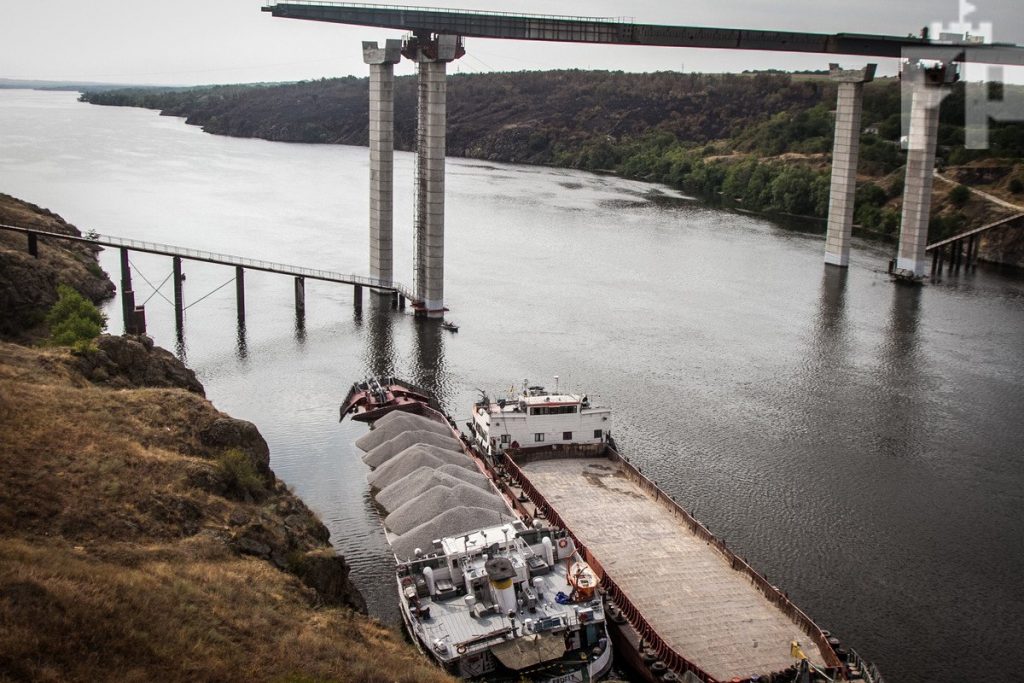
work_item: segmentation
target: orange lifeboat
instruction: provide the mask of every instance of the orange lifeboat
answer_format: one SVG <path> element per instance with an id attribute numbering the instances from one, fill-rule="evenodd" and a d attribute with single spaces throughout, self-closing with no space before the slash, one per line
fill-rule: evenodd
<path id="1" fill-rule="evenodd" d="M 573 588 L 575 598 L 579 600 L 586 600 L 592 598 L 598 585 L 598 579 L 592 568 L 584 561 L 580 560 L 571 564 L 569 571 L 568 579 L 570 584 Z"/>

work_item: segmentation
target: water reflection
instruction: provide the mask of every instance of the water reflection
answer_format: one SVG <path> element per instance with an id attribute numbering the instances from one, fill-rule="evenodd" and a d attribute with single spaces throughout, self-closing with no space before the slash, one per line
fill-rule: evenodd
<path id="1" fill-rule="evenodd" d="M 919 398 L 928 393 L 927 380 L 923 367 L 919 333 L 922 288 L 896 284 L 893 288 L 888 324 L 879 351 L 878 384 L 879 390 L 875 400 L 877 427 L 874 433 L 880 437 L 877 444 L 878 452 L 886 456 L 903 458 L 920 454 L 924 448 L 925 427 Z"/>
<path id="2" fill-rule="evenodd" d="M 240 362 L 247 359 L 248 354 L 246 328 L 244 320 L 239 320 L 237 328 L 236 341 L 236 356 Z"/>
<path id="3" fill-rule="evenodd" d="M 368 320 L 364 353 L 364 365 L 369 375 L 382 376 L 388 376 L 395 375 L 395 352 L 393 322 L 394 315 L 389 304 L 385 306 L 382 302 L 377 301 L 371 305 Z M 372 301 L 378 297 L 371 297 Z"/>
<path id="4" fill-rule="evenodd" d="M 444 335 L 448 333 L 442 328 L 440 319 L 417 318 L 415 322 L 415 341 L 412 374 L 413 382 L 432 391 L 442 405 L 446 405 L 451 393 L 449 389 L 452 381 L 447 372 L 444 351 Z"/>
<path id="5" fill-rule="evenodd" d="M 825 267 L 820 289 L 818 312 L 816 319 L 815 347 L 820 363 L 827 365 L 835 365 L 844 358 L 847 345 L 847 324 L 845 306 L 847 288 L 848 268 Z"/>

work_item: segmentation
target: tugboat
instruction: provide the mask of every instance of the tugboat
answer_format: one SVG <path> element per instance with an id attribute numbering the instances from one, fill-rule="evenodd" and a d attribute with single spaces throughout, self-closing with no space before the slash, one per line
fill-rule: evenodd
<path id="1" fill-rule="evenodd" d="M 428 390 L 395 377 L 369 378 L 363 381 L 354 383 L 350 389 L 340 408 L 340 420 L 351 413 L 353 421 L 371 422 L 394 410 L 400 410 L 419 414 L 428 407 L 438 412 L 439 406 Z"/>

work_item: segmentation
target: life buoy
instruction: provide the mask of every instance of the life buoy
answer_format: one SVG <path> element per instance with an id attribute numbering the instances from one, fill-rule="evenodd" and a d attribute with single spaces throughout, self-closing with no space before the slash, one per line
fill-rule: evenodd
<path id="1" fill-rule="evenodd" d="M 464 654 L 467 652 L 467 646 L 463 644 L 459 644 L 456 649 L 459 655 Z"/>
<path id="2" fill-rule="evenodd" d="M 559 548 L 563 549 L 567 547 L 568 544 L 567 539 L 563 538 L 558 541 Z"/>

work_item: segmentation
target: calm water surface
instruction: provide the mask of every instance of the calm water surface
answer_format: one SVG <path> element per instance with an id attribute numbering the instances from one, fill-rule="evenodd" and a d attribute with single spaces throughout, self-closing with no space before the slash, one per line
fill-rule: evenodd
<path id="1" fill-rule="evenodd" d="M 256 422 L 271 445 L 273 469 L 322 515 L 376 616 L 396 622 L 390 559 L 353 442 L 363 427 L 337 421 L 337 406 L 350 382 L 371 373 L 396 373 L 435 388 L 453 415 L 465 417 L 478 387 L 496 392 L 525 378 L 584 390 L 616 411 L 615 433 L 622 450 L 783 589 L 809 614 L 879 664 L 890 681 L 1008 680 L 1024 640 L 1024 279 L 985 268 L 918 289 L 893 286 L 882 273 L 890 248 L 856 241 L 848 272 L 824 267 L 822 236 L 788 231 L 759 218 L 705 208 L 662 187 L 577 172 L 449 159 L 446 302 L 462 329 L 456 336 L 397 312 L 351 309 L 351 288 L 308 281 L 306 320 L 298 326 L 292 306 L 292 283 L 285 277 L 247 272 L 248 327 L 236 329 L 231 268 L 186 263 L 186 336 L 180 348 L 219 409 Z M 0 90 L 0 190 L 52 209 L 83 229 L 345 272 L 367 272 L 368 156 L 365 148 L 289 144 L 215 137 L 154 112 L 80 105 L 72 94 Z M 412 157 L 396 155 L 396 273 L 411 280 Z M 146 304 L 151 334 L 165 347 L 176 348 L 169 287 Z M 133 255 L 139 301 L 148 297 L 170 272 L 170 259 Z M 117 254 L 107 251 L 101 261 L 117 282 Z M 111 305 L 111 330 L 120 330 L 118 305 Z"/>

